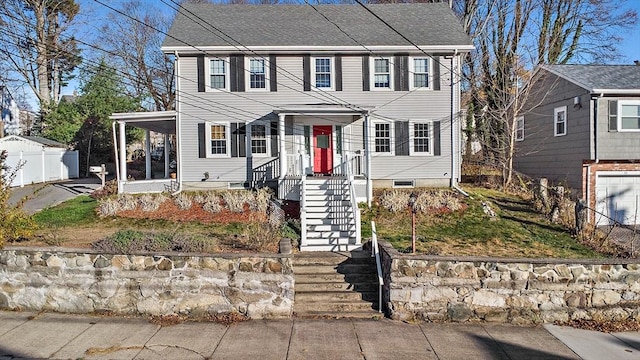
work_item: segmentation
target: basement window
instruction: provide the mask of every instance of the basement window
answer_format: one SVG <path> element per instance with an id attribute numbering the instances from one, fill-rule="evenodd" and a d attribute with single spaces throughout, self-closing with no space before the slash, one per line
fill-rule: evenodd
<path id="1" fill-rule="evenodd" d="M 415 181 L 413 180 L 393 180 L 393 188 L 414 188 L 415 186 Z"/>

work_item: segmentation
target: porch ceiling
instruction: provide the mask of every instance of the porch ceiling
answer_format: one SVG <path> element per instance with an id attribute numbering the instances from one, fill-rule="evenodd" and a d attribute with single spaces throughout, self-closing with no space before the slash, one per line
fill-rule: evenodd
<path id="1" fill-rule="evenodd" d="M 110 119 L 120 122 L 123 122 L 128 125 L 164 134 L 176 134 L 176 111 L 159 111 L 157 112 L 145 112 L 123 113 L 115 113 L 110 116 Z"/>
<path id="2" fill-rule="evenodd" d="M 374 108 L 370 106 L 358 106 L 356 105 L 350 106 L 338 104 L 309 104 L 307 105 L 287 105 L 283 106 L 279 109 L 272 111 L 277 114 L 292 115 L 364 115 L 370 112 Z"/>

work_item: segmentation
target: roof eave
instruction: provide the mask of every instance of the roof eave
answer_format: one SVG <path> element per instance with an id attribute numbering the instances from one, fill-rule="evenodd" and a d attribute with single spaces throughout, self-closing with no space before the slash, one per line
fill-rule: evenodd
<path id="1" fill-rule="evenodd" d="M 236 52 L 266 54 L 303 54 L 312 52 L 315 53 L 326 53 L 359 54 L 373 52 L 411 52 L 422 51 L 432 53 L 464 53 L 472 51 L 475 47 L 472 45 L 418 45 L 418 47 L 410 45 L 385 45 L 363 46 L 241 46 L 186 46 L 162 46 L 161 49 L 164 53 L 171 54 L 177 53 L 184 54 L 197 54 L 201 53 L 216 54 L 226 54 Z"/>
<path id="2" fill-rule="evenodd" d="M 593 93 L 602 94 L 606 94 L 611 95 L 609 94 L 626 95 L 636 95 L 640 96 L 640 88 L 636 89 L 591 89 L 590 91 Z"/>

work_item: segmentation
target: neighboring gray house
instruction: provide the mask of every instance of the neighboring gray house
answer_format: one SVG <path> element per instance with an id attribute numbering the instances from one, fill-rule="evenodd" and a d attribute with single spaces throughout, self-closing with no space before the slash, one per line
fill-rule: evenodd
<path id="1" fill-rule="evenodd" d="M 516 127 L 516 156 L 514 161 L 515 169 L 533 177 L 546 177 L 555 183 L 563 183 L 579 193 L 596 212 L 592 212 L 591 221 L 601 225 L 617 222 L 625 224 L 636 224 L 640 222 L 640 66 L 630 65 L 544 65 L 539 68 L 530 83 L 525 107 Z"/>
<path id="2" fill-rule="evenodd" d="M 231 5 L 185 4 L 179 12 L 162 46 L 163 52 L 175 56 L 178 98 L 175 115 L 177 139 L 177 186 L 181 189 L 235 188 L 273 186 L 281 200 L 300 201 L 303 250 L 352 249 L 360 246 L 357 201 L 371 201 L 373 187 L 456 186 L 460 173 L 460 59 L 474 47 L 446 2 L 430 4 L 367 5 L 374 15 L 359 5 Z M 121 191 L 148 191 L 152 185 L 127 182 L 122 180 Z M 123 127 L 138 121 L 132 114 L 113 114 Z M 126 170 L 121 163 L 120 179 L 126 179 Z M 392 29 L 376 18 L 374 13 L 394 28 Z"/>
<path id="3" fill-rule="evenodd" d="M 20 110 L 16 102 L 8 90 L 5 86 L 0 85 L 0 137 L 11 135 L 16 135 L 20 134 Z"/>

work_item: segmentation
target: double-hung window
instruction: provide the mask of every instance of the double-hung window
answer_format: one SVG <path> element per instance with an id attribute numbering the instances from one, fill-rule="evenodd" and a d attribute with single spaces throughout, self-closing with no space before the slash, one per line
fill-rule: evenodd
<path id="1" fill-rule="evenodd" d="M 515 140 L 518 141 L 523 141 L 525 137 L 525 129 L 524 116 L 520 116 L 516 118 L 515 131 Z"/>
<path id="2" fill-rule="evenodd" d="M 410 78 L 412 79 L 410 82 L 410 89 L 430 89 L 429 75 L 430 77 L 430 66 L 431 62 L 429 58 L 423 57 L 425 58 L 410 58 Z"/>
<path id="3" fill-rule="evenodd" d="M 567 106 L 562 106 L 564 107 L 559 107 L 554 109 L 554 136 L 563 136 L 567 134 Z"/>
<path id="4" fill-rule="evenodd" d="M 316 89 L 325 90 L 334 90 L 334 65 L 333 58 L 329 57 L 315 57 L 317 58 L 312 58 L 313 62 L 312 71 L 312 79 L 314 79 L 314 85 Z"/>
<path id="5" fill-rule="evenodd" d="M 247 88 L 250 90 L 268 90 L 267 74 L 268 70 L 268 61 L 263 58 L 247 58 L 247 68 L 249 72 L 248 80 L 248 84 Z"/>
<path id="6" fill-rule="evenodd" d="M 391 141 L 392 137 L 391 128 L 391 124 L 387 122 L 382 122 L 378 123 L 374 123 L 374 149 L 375 153 L 391 153 Z"/>
<path id="7" fill-rule="evenodd" d="M 410 154 L 421 155 L 431 154 L 431 124 L 427 122 L 412 122 L 410 128 L 411 134 L 410 145 Z"/>
<path id="8" fill-rule="evenodd" d="M 255 124 L 251 126 L 251 153 L 254 155 L 264 155 L 266 156 L 269 152 L 268 146 L 269 142 L 267 138 L 267 126 L 263 124 Z"/>
<path id="9" fill-rule="evenodd" d="M 372 70 L 371 74 L 372 90 L 378 90 L 385 89 L 389 90 L 393 89 L 393 65 L 390 58 L 371 58 L 372 64 L 371 65 Z"/>
<path id="10" fill-rule="evenodd" d="M 222 123 L 207 123 L 209 129 L 206 133 L 207 139 L 207 150 L 208 157 L 224 157 L 229 156 L 229 141 L 230 137 L 228 124 Z"/>
<path id="11" fill-rule="evenodd" d="M 640 131 L 640 100 L 619 100 L 618 103 L 618 131 Z"/>
<path id="12" fill-rule="evenodd" d="M 227 70 L 228 68 L 226 59 L 210 59 L 209 76 L 209 85 L 211 89 L 222 90 L 227 88 L 227 82 L 228 77 Z"/>

